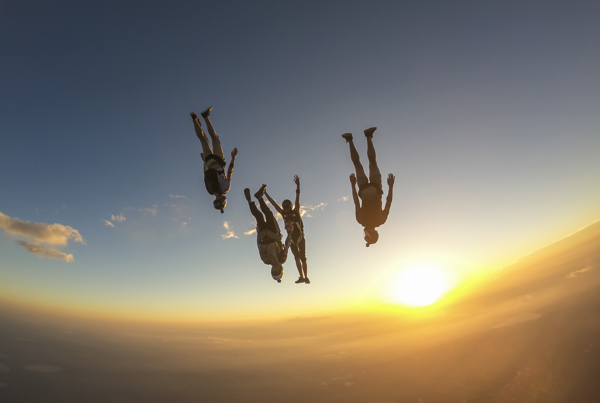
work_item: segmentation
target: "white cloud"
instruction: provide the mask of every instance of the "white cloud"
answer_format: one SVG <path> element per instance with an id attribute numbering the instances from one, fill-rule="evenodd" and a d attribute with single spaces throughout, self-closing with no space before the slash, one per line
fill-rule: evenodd
<path id="1" fill-rule="evenodd" d="M 244 231 L 244 235 L 251 235 L 255 233 L 256 233 L 256 228 L 253 229 L 245 232 Z"/>
<path id="2" fill-rule="evenodd" d="M 235 235 L 233 231 L 229 229 L 229 223 L 226 221 L 223 222 L 223 227 L 225 228 L 227 232 L 226 233 L 221 235 L 222 239 L 237 238 L 239 239 L 239 237 Z"/>
<path id="3" fill-rule="evenodd" d="M 316 211 L 323 211 L 327 204 L 327 203 L 322 202 L 315 206 L 311 205 L 301 206 L 300 211 L 301 217 L 312 217 L 311 213 L 315 212 Z"/>
<path id="4" fill-rule="evenodd" d="M 349 197 L 345 196 L 344 196 L 339 199 L 337 200 L 340 201 L 344 202 L 349 200 Z"/>
<path id="5" fill-rule="evenodd" d="M 114 221 L 121 222 L 126 220 L 126 219 L 122 214 L 118 216 L 112 215 L 111 216 L 111 220 Z"/>
<path id="6" fill-rule="evenodd" d="M 31 253 L 41 258 L 49 258 L 58 260 L 62 260 L 66 262 L 73 262 L 74 260 L 72 254 L 67 254 L 58 250 L 45 247 L 36 243 L 32 243 L 23 241 L 19 241 L 19 244 L 25 248 Z"/>
<path id="7" fill-rule="evenodd" d="M 106 226 L 109 226 L 114 228 L 114 224 L 110 221 L 106 220 L 104 220 Z"/>
<path id="8" fill-rule="evenodd" d="M 169 197 L 172 198 L 186 198 L 186 196 L 182 195 L 171 195 L 170 193 Z"/>
<path id="9" fill-rule="evenodd" d="M 69 239 L 84 244 L 86 244 L 79 232 L 72 227 L 59 224 L 52 224 L 32 222 L 22 221 L 17 218 L 13 218 L 0 213 L 0 226 L 7 234 L 20 235 L 32 238 L 39 242 L 58 245 L 67 245 Z"/>

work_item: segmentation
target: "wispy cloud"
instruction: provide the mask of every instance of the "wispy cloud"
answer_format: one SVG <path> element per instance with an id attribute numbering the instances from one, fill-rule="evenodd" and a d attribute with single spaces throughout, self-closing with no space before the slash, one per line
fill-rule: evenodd
<path id="1" fill-rule="evenodd" d="M 593 267 L 589 267 L 575 271 L 572 272 L 567 275 L 566 278 L 573 278 L 580 274 L 587 272 L 589 272 L 592 268 Z"/>
<path id="2" fill-rule="evenodd" d="M 328 204 L 323 202 L 316 205 L 311 205 L 301 206 L 300 211 L 301 216 L 312 217 L 311 213 L 313 213 L 317 211 L 323 211 L 324 209 L 327 205 Z"/>
<path id="3" fill-rule="evenodd" d="M 73 254 L 67 254 L 61 251 L 54 249 L 48 248 L 36 243 L 32 243 L 24 241 L 17 242 L 31 253 L 41 258 L 48 258 L 57 260 L 61 260 L 67 262 L 74 262 Z"/>
<path id="4" fill-rule="evenodd" d="M 172 198 L 186 198 L 186 196 L 182 195 L 174 195 L 170 194 L 169 197 Z"/>
<path id="5" fill-rule="evenodd" d="M 251 235 L 255 233 L 256 233 L 256 228 L 253 229 L 245 232 L 244 231 L 244 235 Z"/>
<path id="6" fill-rule="evenodd" d="M 122 222 L 126 220 L 126 218 L 121 214 L 122 215 L 114 216 L 116 215 L 111 215 L 111 220 L 114 221 L 118 222 Z"/>
<path id="7" fill-rule="evenodd" d="M 141 212 L 150 214 L 152 216 L 156 216 L 157 212 L 158 212 L 157 207 L 157 205 L 155 205 L 149 208 L 143 207 L 145 208 L 140 208 L 139 211 Z"/>
<path id="8" fill-rule="evenodd" d="M 337 200 L 343 202 L 350 200 L 349 199 L 349 197 L 345 196 L 342 197 Z"/>
<path id="9" fill-rule="evenodd" d="M 230 224 L 226 221 L 223 222 L 223 226 L 226 230 L 226 233 L 221 235 L 222 239 L 237 238 L 239 239 L 239 237 L 235 235 L 233 231 L 230 229 L 229 225 Z"/>
<path id="10" fill-rule="evenodd" d="M 122 222 L 126 220 L 126 218 L 122 215 L 124 214 L 116 215 L 112 215 L 111 213 L 111 220 L 104 220 L 105 225 L 110 227 L 112 228 L 116 227 L 115 226 L 113 222 Z"/>
<path id="11" fill-rule="evenodd" d="M 22 221 L 17 218 L 13 218 L 0 213 L 0 226 L 7 234 L 20 235 L 32 238 L 36 241 L 50 244 L 61 245 L 67 245 L 69 239 L 84 244 L 86 244 L 79 232 L 72 227 L 59 224 L 52 224 Z"/>

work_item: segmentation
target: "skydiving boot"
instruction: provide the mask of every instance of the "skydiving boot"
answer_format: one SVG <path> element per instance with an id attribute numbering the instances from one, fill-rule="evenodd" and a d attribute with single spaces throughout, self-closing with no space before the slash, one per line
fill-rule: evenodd
<path id="1" fill-rule="evenodd" d="M 377 127 L 373 127 L 366 129 L 364 132 L 366 137 L 368 137 L 373 138 L 373 134 Z"/>
<path id="2" fill-rule="evenodd" d="M 195 120 L 198 118 L 195 112 L 196 111 L 192 111 L 190 114 L 190 115 L 194 121 Z"/>
<path id="3" fill-rule="evenodd" d="M 250 202 L 251 200 L 250 190 L 249 188 L 245 188 L 244 190 L 244 194 L 247 201 Z"/>
<path id="4" fill-rule="evenodd" d="M 265 184 L 263 184 L 259 190 L 253 195 L 258 199 L 262 197 L 266 189 L 267 185 Z"/>
<path id="5" fill-rule="evenodd" d="M 342 136 L 346 141 L 346 143 L 349 143 L 353 138 L 352 133 L 344 133 L 346 134 L 342 134 Z"/>
<path id="6" fill-rule="evenodd" d="M 213 106 L 211 106 L 209 107 L 203 111 L 202 110 L 201 115 L 204 119 L 205 118 L 209 116 L 211 111 L 213 108 Z"/>

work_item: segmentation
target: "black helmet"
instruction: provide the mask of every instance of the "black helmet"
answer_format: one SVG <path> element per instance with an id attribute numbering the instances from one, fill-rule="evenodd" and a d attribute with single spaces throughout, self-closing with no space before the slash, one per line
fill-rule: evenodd
<path id="1" fill-rule="evenodd" d="M 227 201 L 226 197 L 223 195 L 222 195 L 218 197 L 213 201 L 213 205 L 215 209 L 221 210 L 221 213 L 224 213 L 224 208 L 226 207 Z"/>

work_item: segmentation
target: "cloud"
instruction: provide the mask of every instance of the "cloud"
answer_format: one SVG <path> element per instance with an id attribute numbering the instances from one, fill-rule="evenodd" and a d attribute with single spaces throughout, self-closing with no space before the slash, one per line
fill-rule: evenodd
<path id="1" fill-rule="evenodd" d="M 244 231 L 244 235 L 251 235 L 255 233 L 256 233 L 256 228 L 253 229 L 245 232 Z"/>
<path id="2" fill-rule="evenodd" d="M 171 195 L 170 193 L 169 197 L 172 198 L 186 198 L 186 196 L 182 195 Z"/>
<path id="3" fill-rule="evenodd" d="M 340 201 L 344 202 L 349 200 L 349 197 L 345 196 L 343 197 L 342 197 L 339 199 L 337 200 Z"/>
<path id="4" fill-rule="evenodd" d="M 573 278 L 582 273 L 589 272 L 592 268 L 590 267 L 589 267 L 575 271 L 572 272 L 567 275 L 566 278 Z"/>
<path id="5" fill-rule="evenodd" d="M 23 241 L 19 241 L 20 246 L 21 245 L 31 253 L 41 258 L 49 258 L 57 260 L 61 260 L 67 262 L 74 262 L 73 254 L 67 254 L 56 249 L 47 248 L 36 243 L 32 243 Z"/>
<path id="6" fill-rule="evenodd" d="M 222 239 L 237 238 L 239 239 L 239 237 L 235 235 L 233 231 L 229 229 L 229 223 L 226 221 L 223 222 L 223 226 L 227 231 L 226 233 L 221 235 Z"/>
<path id="7" fill-rule="evenodd" d="M 126 219 L 122 214 L 118 216 L 112 215 L 111 216 L 111 220 L 114 221 L 121 222 L 126 220 Z"/>
<path id="8" fill-rule="evenodd" d="M 139 211 L 141 212 L 148 213 L 152 216 L 156 216 L 157 212 L 157 207 L 155 204 L 153 207 L 149 208 L 140 208 Z"/>
<path id="9" fill-rule="evenodd" d="M 301 217 L 312 217 L 311 213 L 315 212 L 316 211 L 323 211 L 327 204 L 327 203 L 322 202 L 317 205 L 311 205 L 301 206 L 300 211 Z"/>
<path id="10" fill-rule="evenodd" d="M 114 228 L 114 224 L 110 221 L 106 220 L 104 220 L 106 226 L 109 226 Z"/>
<path id="11" fill-rule="evenodd" d="M 49 244 L 62 245 L 67 245 L 69 239 L 84 244 L 86 244 L 79 232 L 72 227 L 59 224 L 52 224 L 32 222 L 22 221 L 17 218 L 12 218 L 0 213 L 0 226 L 6 233 L 16 235 L 21 235 L 32 238 L 36 241 Z"/>

